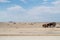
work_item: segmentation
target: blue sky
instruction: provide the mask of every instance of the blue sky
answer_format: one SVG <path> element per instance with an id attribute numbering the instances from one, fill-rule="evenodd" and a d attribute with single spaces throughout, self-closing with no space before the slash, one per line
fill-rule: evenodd
<path id="1" fill-rule="evenodd" d="M 13 21 L 18 22 L 50 22 L 55 21 L 56 22 L 60 22 L 60 0 L 0 0 L 0 21 L 3 22 Z"/>

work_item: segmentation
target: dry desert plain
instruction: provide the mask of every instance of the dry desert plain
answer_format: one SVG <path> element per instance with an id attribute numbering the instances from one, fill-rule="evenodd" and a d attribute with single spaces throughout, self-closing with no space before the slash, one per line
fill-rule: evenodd
<path id="1" fill-rule="evenodd" d="M 23 22 L 0 22 L 0 36 L 38 36 L 42 35 L 42 36 L 46 35 L 46 36 L 50 35 L 54 36 L 52 35 L 56 36 L 59 35 L 60 37 L 60 22 L 55 22 L 57 23 L 56 26 L 57 27 L 51 28 L 45 28 L 41 26 L 44 24 L 49 22 L 25 22 L 27 23 Z"/>

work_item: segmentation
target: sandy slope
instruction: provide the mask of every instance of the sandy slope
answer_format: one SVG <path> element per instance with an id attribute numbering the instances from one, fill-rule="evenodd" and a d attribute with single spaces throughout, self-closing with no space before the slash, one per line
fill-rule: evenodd
<path id="1" fill-rule="evenodd" d="M 60 29 L 59 26 L 60 28 L 60 23 L 57 23 L 56 27 L 54 28 L 44 28 L 43 29 L 42 24 L 45 24 L 41 22 L 42 23 L 8 23 L 0 22 L 0 36 L 6 35 L 4 36 L 8 35 L 12 35 L 10 36 L 14 35 L 12 36 L 16 35 L 20 36 L 18 35 L 60 35 Z"/>
<path id="2" fill-rule="evenodd" d="M 1 22 L 0 23 L 0 29 L 2 27 L 3 28 L 7 28 L 5 27 L 10 28 L 16 28 L 14 27 L 19 28 L 44 28 L 41 26 L 47 22 L 44 23 L 42 22 L 38 22 L 30 23 L 22 23 L 18 22 L 20 23 L 16 22 L 18 23 L 12 22 L 13 23 L 5 22 L 7 23 Z M 56 28 L 59 28 L 60 27 L 60 23 L 57 23 Z"/>

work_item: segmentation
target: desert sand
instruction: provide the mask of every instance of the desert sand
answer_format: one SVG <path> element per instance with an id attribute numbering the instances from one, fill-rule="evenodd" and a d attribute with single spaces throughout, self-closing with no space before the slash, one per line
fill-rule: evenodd
<path id="1" fill-rule="evenodd" d="M 58 22 L 57 21 L 56 27 L 52 28 L 45 28 L 41 26 L 46 23 L 48 22 L 25 22 L 27 23 L 23 22 L 0 22 L 0 36 L 38 36 L 42 35 L 42 36 L 46 35 L 46 36 L 50 35 L 54 36 L 52 35 L 57 36 L 58 35 L 59 37 L 60 33 L 60 23 Z"/>

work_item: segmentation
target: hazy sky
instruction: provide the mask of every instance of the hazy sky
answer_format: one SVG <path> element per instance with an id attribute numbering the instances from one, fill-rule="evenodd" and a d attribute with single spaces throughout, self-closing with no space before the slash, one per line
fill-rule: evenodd
<path id="1" fill-rule="evenodd" d="M 0 21 L 14 21 L 27 22 L 49 22 L 54 21 L 59 22 L 60 20 L 60 0 L 0 0 Z"/>

